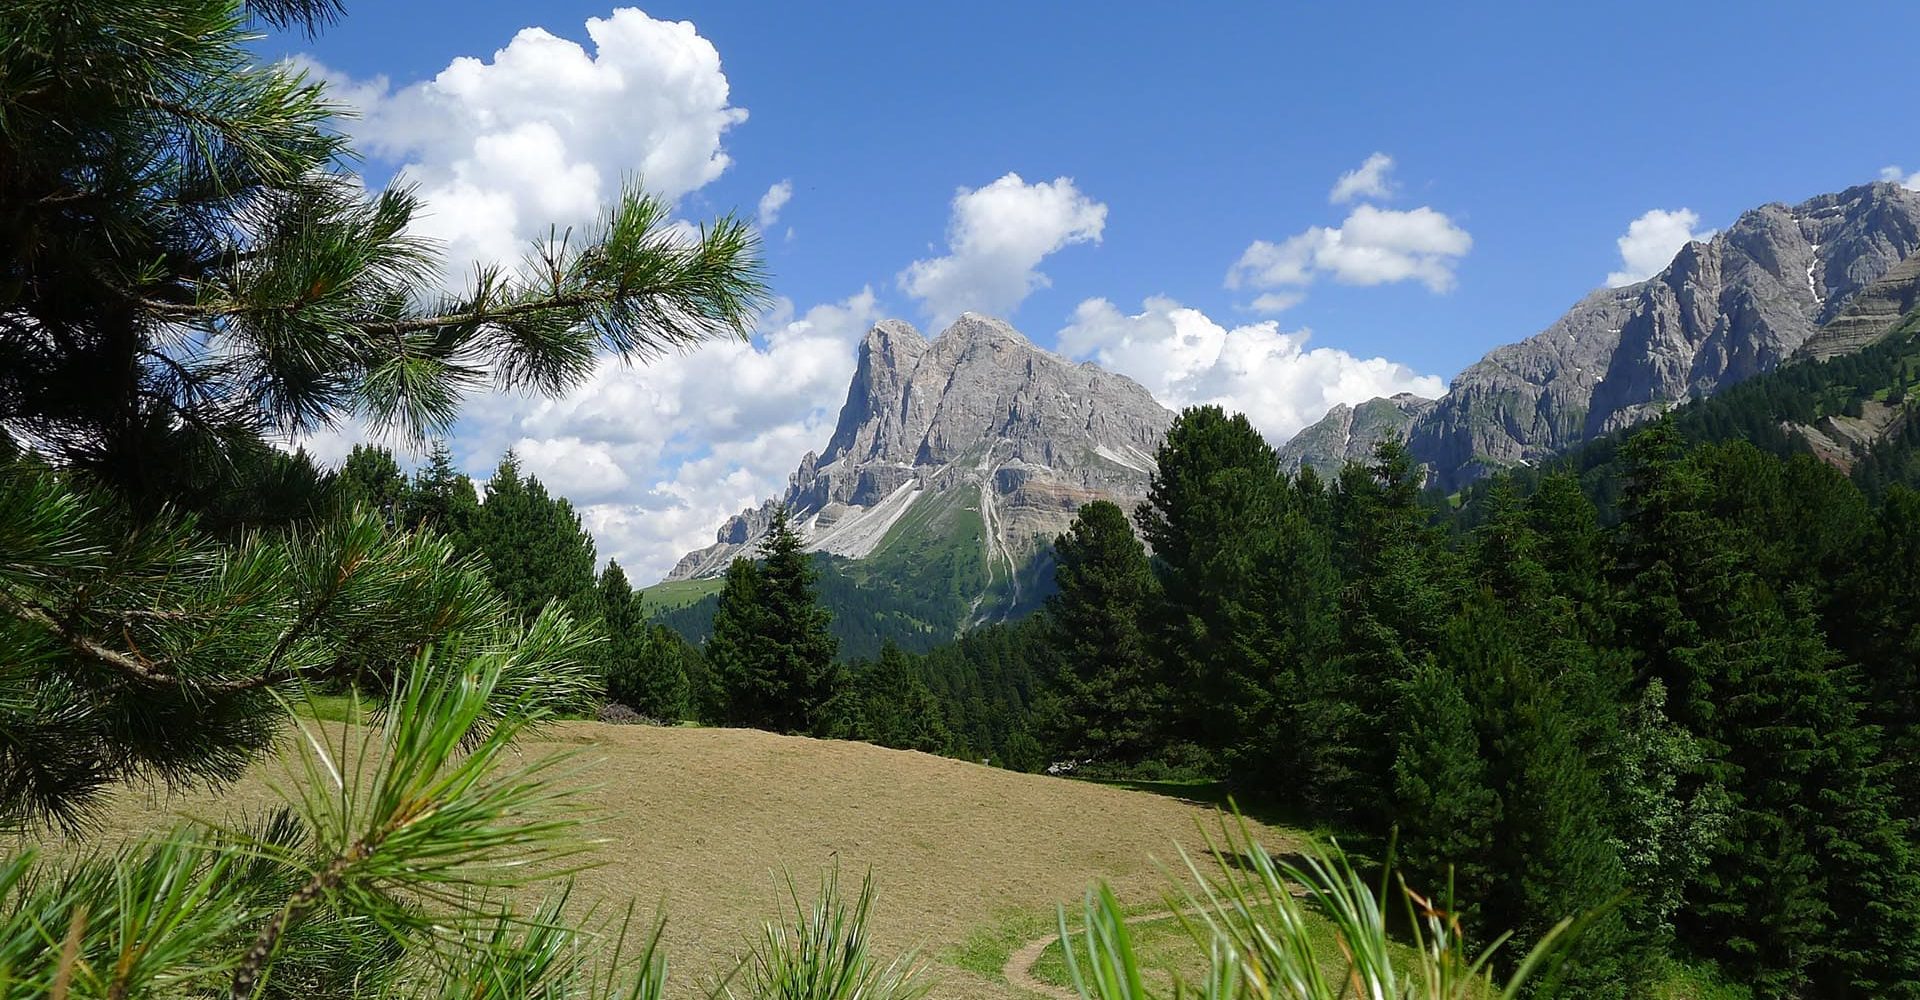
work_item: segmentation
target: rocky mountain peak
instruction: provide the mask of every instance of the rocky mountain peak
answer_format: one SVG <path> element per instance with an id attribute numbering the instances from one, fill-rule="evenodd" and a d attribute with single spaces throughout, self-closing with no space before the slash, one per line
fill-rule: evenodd
<path id="1" fill-rule="evenodd" d="M 802 458 L 785 494 L 731 518 L 718 532 L 717 543 L 684 557 L 667 579 L 715 576 L 763 535 L 775 503 L 786 503 L 812 548 L 858 558 L 875 550 L 911 509 L 939 505 L 948 529 L 974 531 L 992 558 L 1016 570 L 1037 547 L 1065 528 L 1080 505 L 1095 498 L 1113 499 L 1130 508 L 1144 496 L 1154 451 L 1173 417 L 1141 385 L 1092 365 L 1078 364 L 1035 346 L 1010 325 L 993 317 L 967 312 L 931 341 L 906 322 L 888 319 L 873 326 L 859 345 L 856 370 L 831 438 L 823 452 Z"/>
<path id="2" fill-rule="evenodd" d="M 1687 244 L 1661 272 L 1637 284 L 1593 291 L 1542 333 L 1494 350 L 1456 377 L 1444 397 L 1402 427 L 1386 418 L 1361 429 L 1338 410 L 1298 435 L 1283 452 L 1315 467 L 1336 466 L 1353 451 L 1372 448 L 1360 431 L 1401 437 L 1443 486 L 1456 487 L 1496 469 L 1528 463 L 1596 436 L 1638 422 L 1676 401 L 1712 392 L 1778 366 L 1844 312 L 1856 297 L 1920 250 L 1920 193 L 1883 181 L 1814 197 L 1795 205 L 1772 203 L 1748 211 L 1711 239 Z"/>

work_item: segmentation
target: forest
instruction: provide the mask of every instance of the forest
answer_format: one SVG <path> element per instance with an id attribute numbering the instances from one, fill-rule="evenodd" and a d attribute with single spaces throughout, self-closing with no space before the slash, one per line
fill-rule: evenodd
<path id="1" fill-rule="evenodd" d="M 1193 994 L 1216 999 L 1372 995 L 1634 997 L 1662 961 L 1706 962 L 1759 997 L 1920 996 L 1920 731 L 1920 470 L 1911 418 L 1842 471 L 1785 427 L 1902 403 L 1914 390 L 1915 323 L 1856 356 L 1784 368 L 1562 458 L 1439 497 L 1393 443 L 1331 480 L 1288 470 L 1245 416 L 1189 407 L 1159 447 L 1149 500 L 1136 511 L 1090 502 L 1046 558 L 1054 589 L 1038 612 L 916 652 L 835 619 L 821 563 L 781 512 L 756 557 L 733 563 L 698 646 L 658 619 L 615 561 L 603 566 L 576 510 L 506 454 L 478 489 L 444 443 L 464 405 L 492 390 L 562 396 L 606 358 L 631 365 L 708 340 L 746 337 L 770 298 L 757 231 L 730 214 L 687 229 L 667 203 L 627 185 L 588 230 L 533 245 L 524 267 L 480 267 L 449 292 L 437 250 L 408 229 L 421 204 L 411 188 L 370 189 L 342 168 L 355 154 L 320 81 L 248 54 L 259 25 L 316 33 L 342 13 L 325 0 L 33 0 L 0 8 L 0 782 L 0 997 L 660 998 L 666 989 L 658 927 L 569 909 L 585 811 L 555 760 L 522 754 L 525 735 L 582 718 L 752 727 L 1109 779 L 1220 782 L 1251 809 L 1278 809 L 1355 848 L 1377 896 L 1336 845 L 1290 861 L 1231 833 L 1198 882 L 1227 896 L 1194 934 L 1213 964 Z M 871 885 L 849 900 L 827 883 L 756 937 L 719 995 L 784 1000 L 923 996 L 910 959 L 882 959 L 866 931 Z M 123 842 L 100 835 L 115 790 L 226 789 L 277 753 L 296 765 L 273 810 L 220 823 L 183 820 Z M 1058 916 L 1079 994 L 1104 1000 L 1143 996 L 1120 901 L 1096 888 L 1076 926 Z M 385 447 L 359 446 L 334 470 L 285 443 L 358 420 L 425 454 L 411 472 Z M 1309 908 L 1352 975 L 1326 980 L 1311 959 Z M 311 706 L 332 695 L 369 711 L 323 731 Z M 1474 960 L 1504 933 L 1542 950 Z M 1550 950 L 1554 977 L 1525 982 Z"/>

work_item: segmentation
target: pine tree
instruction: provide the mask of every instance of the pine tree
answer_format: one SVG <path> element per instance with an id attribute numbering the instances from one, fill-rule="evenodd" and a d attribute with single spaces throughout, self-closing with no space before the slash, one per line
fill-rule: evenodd
<path id="1" fill-rule="evenodd" d="M 946 725 L 941 707 L 906 655 L 895 644 L 888 642 L 883 647 L 881 656 L 858 675 L 854 687 L 860 702 L 861 737 L 882 746 L 936 753 L 946 752 L 952 744 L 952 735 Z"/>
<path id="2" fill-rule="evenodd" d="M 609 698 L 655 720 L 677 722 L 694 716 L 692 681 L 687 674 L 686 653 L 692 650 L 671 630 L 648 621 L 640 597 L 632 590 L 618 562 L 611 560 L 598 581 L 598 595 L 610 642 L 604 656 L 606 663 L 606 690 Z"/>
<path id="3" fill-rule="evenodd" d="M 808 733 L 826 721 L 823 711 L 843 683 L 834 659 L 838 644 L 830 630 L 831 617 L 813 591 L 816 571 L 784 509 L 778 506 L 760 547 L 762 566 L 738 558 L 728 570 L 705 655 L 725 692 L 728 724 L 770 729 L 777 732 Z"/>
<path id="4" fill-rule="evenodd" d="M 1170 752 L 1183 754 L 1182 746 L 1197 746 L 1212 754 L 1230 752 L 1271 727 L 1280 703 L 1277 692 L 1291 686 L 1285 648 L 1279 529 L 1291 497 L 1272 448 L 1242 414 L 1229 417 L 1217 405 L 1189 408 L 1174 421 L 1159 450 L 1147 500 L 1135 515 L 1152 550 L 1162 598 L 1150 628 L 1151 649 L 1161 666 L 1169 692 Z"/>
<path id="5" fill-rule="evenodd" d="M 1415 670 L 1403 687 L 1395 754 L 1393 811 L 1399 832 L 1399 861 L 1413 887 L 1451 909 L 1457 901 L 1472 920 L 1500 874 L 1492 866 L 1494 840 L 1502 815 L 1499 795 L 1490 785 L 1475 717 L 1463 692 L 1459 676 L 1452 670 L 1428 662 Z"/>
<path id="6" fill-rule="evenodd" d="M 414 200 L 408 191 L 372 192 L 336 168 L 352 158 L 321 85 L 285 62 L 262 61 L 249 45 L 253 20 L 317 28 L 339 10 L 330 0 L 84 0 L 0 4 L 0 343 L 0 730 L 0 826 L 89 825 L 103 789 L 123 781 L 209 786 L 236 779 L 267 747 L 286 747 L 297 771 L 278 813 L 219 825 L 184 824 L 135 842 L 37 859 L 30 849 L 0 865 L 0 977 L 9 996 L 311 996 L 455 994 L 487 982 L 529 995 L 568 990 L 589 978 L 593 933 L 568 927 L 557 905 L 515 914 L 512 892 L 564 870 L 573 822 L 556 804 L 550 761 L 517 759 L 513 742 L 526 726 L 579 706 L 596 683 L 582 657 L 598 634 L 556 608 L 525 621 L 490 588 L 481 567 L 434 534 L 395 531 L 386 511 L 330 512 L 305 455 L 278 456 L 264 439 L 361 417 L 413 439 L 451 423 L 462 397 L 488 382 L 558 394 L 587 376 L 598 348 L 630 358 L 750 327 L 762 294 L 750 229 L 730 221 L 693 237 L 668 232 L 665 204 L 631 193 L 595 228 L 527 277 L 487 268 L 469 293 L 442 294 L 437 254 L 409 233 Z M 356 733 L 283 740 L 286 709 L 312 685 L 351 678 L 386 710 Z"/>
<path id="7" fill-rule="evenodd" d="M 407 480 L 391 451 L 379 446 L 355 444 L 336 475 L 336 486 L 343 504 L 364 506 L 378 514 L 389 524 L 398 525 L 401 521 L 402 502 L 407 489 Z"/>
<path id="8" fill-rule="evenodd" d="M 551 497 L 537 478 L 522 474 L 517 456 L 509 450 L 488 483 L 473 534 L 478 550 L 485 556 L 493 582 L 515 606 L 532 615 L 552 601 L 560 601 L 582 617 L 597 614 L 594 569 L 596 557 L 594 542 L 567 499 Z"/>
<path id="9" fill-rule="evenodd" d="M 1145 551 L 1119 507 L 1103 500 L 1082 506 L 1068 532 L 1058 537 L 1053 548 L 1057 593 L 1047 600 L 1046 613 L 1058 659 L 1055 681 L 1060 698 L 1051 743 L 1070 759 L 1121 765 L 1137 764 L 1154 752 L 1168 697 L 1148 646 L 1143 625 L 1158 596 Z"/>

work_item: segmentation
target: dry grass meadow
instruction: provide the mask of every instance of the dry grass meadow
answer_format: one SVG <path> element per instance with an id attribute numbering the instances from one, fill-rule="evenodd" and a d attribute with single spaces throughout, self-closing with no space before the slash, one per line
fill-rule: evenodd
<path id="1" fill-rule="evenodd" d="M 623 911 L 631 899 L 642 915 L 664 906 L 671 978 L 682 996 L 728 967 L 754 929 L 783 903 L 783 873 L 790 871 L 808 898 L 823 868 L 837 864 L 850 890 L 870 868 L 877 886 L 875 936 L 884 953 L 918 947 L 938 983 L 933 997 L 1011 999 L 1023 995 L 1000 979 L 999 966 L 1019 944 L 1051 928 L 1056 904 L 1074 908 L 1094 880 L 1109 880 L 1127 903 L 1152 910 L 1170 885 L 1159 861 L 1177 863 L 1177 844 L 1197 853 L 1204 845 L 1196 819 L 1212 822 L 1212 809 L 1164 796 L 999 769 L 922 754 L 743 730 L 630 726 L 568 721 L 523 744 L 527 755 L 571 752 L 582 799 L 594 808 L 592 868 L 579 876 L 576 899 Z M 269 763 L 234 788 L 164 797 L 129 789 L 112 804 L 107 823 L 122 833 L 155 826 L 181 815 L 221 821 L 273 804 L 272 780 L 287 780 L 285 766 Z M 1265 830 L 1271 848 L 1287 848 L 1293 838 L 1283 830 Z"/>

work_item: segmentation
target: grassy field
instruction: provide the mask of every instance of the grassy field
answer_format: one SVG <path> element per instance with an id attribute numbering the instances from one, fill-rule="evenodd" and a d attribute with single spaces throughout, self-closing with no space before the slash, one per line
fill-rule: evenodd
<path id="1" fill-rule="evenodd" d="M 699 980 L 721 972 L 760 920 L 774 913 L 780 899 L 779 873 L 791 872 L 805 892 L 831 864 L 854 880 L 871 868 L 878 888 L 875 939 L 887 950 L 919 949 L 939 981 L 936 998 L 1019 998 L 998 976 L 1010 952 L 1051 928 L 1056 905 L 1075 907 L 1094 879 L 1109 879 L 1129 905 L 1154 909 L 1168 884 L 1154 859 L 1175 860 L 1177 844 L 1197 852 L 1203 842 L 1194 820 L 1210 815 L 1204 808 L 1161 795 L 1001 770 L 917 753 L 727 729 L 677 729 L 571 722 L 558 724 L 524 747 L 526 753 L 573 752 L 584 797 L 595 808 L 593 868 L 580 876 L 577 900 L 623 909 L 633 900 L 642 914 L 664 906 L 675 993 L 691 997 Z M 106 820 L 121 834 L 158 825 L 175 815 L 229 820 L 272 804 L 271 783 L 286 780 L 284 768 L 271 763 L 232 788 L 163 798 L 130 790 L 117 797 Z M 1286 830 L 1263 830 L 1276 850 L 1295 845 Z M 346 705 L 327 703 L 316 714 L 343 718 Z"/>
<path id="2" fill-rule="evenodd" d="M 647 605 L 650 613 L 689 606 L 710 595 L 718 594 L 724 585 L 723 578 L 700 579 L 662 582 L 639 591 Z"/>

